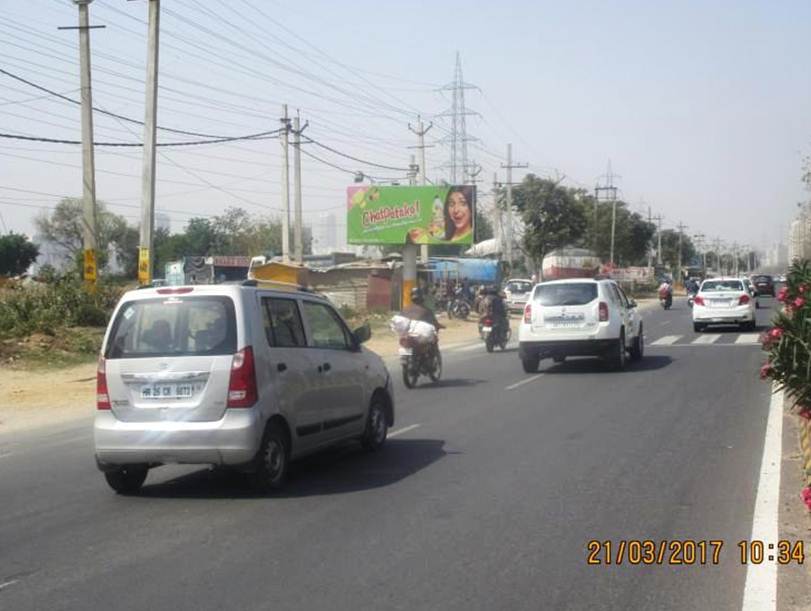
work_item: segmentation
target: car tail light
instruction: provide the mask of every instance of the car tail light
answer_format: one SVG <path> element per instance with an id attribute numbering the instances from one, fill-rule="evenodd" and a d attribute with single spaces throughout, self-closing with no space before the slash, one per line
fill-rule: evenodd
<path id="1" fill-rule="evenodd" d="M 157 289 L 157 293 L 163 295 L 169 295 L 186 294 L 191 293 L 194 289 L 191 287 L 184 287 L 180 288 L 165 288 Z"/>
<path id="2" fill-rule="evenodd" d="M 740 296 L 739 301 L 739 305 L 744 305 L 749 303 L 750 299 L 749 295 L 745 294 L 744 294 Z"/>
<path id="3" fill-rule="evenodd" d="M 530 303 L 527 303 L 524 309 L 523 319 L 524 323 L 531 323 L 532 315 L 532 307 Z"/>
<path id="4" fill-rule="evenodd" d="M 97 374 L 97 385 L 96 394 L 97 410 L 110 410 L 111 408 L 106 377 L 106 362 L 103 356 L 98 359 Z"/>
<path id="5" fill-rule="evenodd" d="M 492 326 L 492 320 L 489 318 L 485 318 L 483 321 L 483 325 L 486 326 Z"/>
<path id="6" fill-rule="evenodd" d="M 254 406 L 258 398 L 254 358 L 252 348 L 248 346 L 234 354 L 231 369 L 228 393 L 227 408 L 242 408 Z"/>
<path id="7" fill-rule="evenodd" d="M 703 297 L 697 295 L 694 299 L 694 304 L 696 305 L 705 306 L 705 302 Z"/>
<path id="8" fill-rule="evenodd" d="M 605 302 L 600 302 L 598 307 L 599 311 L 599 322 L 605 322 L 609 320 L 609 315 L 608 304 Z"/>

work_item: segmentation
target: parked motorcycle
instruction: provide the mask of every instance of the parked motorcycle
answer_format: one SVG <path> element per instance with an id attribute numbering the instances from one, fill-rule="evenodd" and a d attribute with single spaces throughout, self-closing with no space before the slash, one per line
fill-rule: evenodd
<path id="1" fill-rule="evenodd" d="M 437 340 L 426 343 L 422 343 L 415 337 L 408 335 L 402 335 L 399 341 L 400 345 L 399 352 L 403 382 L 407 388 L 414 388 L 417 384 L 420 375 L 427 375 L 434 383 L 440 379 L 442 371 L 442 361 Z"/>
<path id="2" fill-rule="evenodd" d="M 495 346 L 499 346 L 501 350 L 505 350 L 511 336 L 511 330 L 508 324 L 498 323 L 488 316 L 482 319 L 480 323 L 480 338 L 484 341 L 487 352 L 493 352 Z"/>

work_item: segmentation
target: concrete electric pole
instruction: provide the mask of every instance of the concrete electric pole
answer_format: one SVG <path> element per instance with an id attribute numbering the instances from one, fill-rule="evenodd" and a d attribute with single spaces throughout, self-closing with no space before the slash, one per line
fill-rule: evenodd
<path id="1" fill-rule="evenodd" d="M 678 235 L 678 255 L 677 272 L 677 276 L 679 280 L 683 281 L 683 277 L 682 270 L 683 266 L 682 259 L 682 253 L 683 231 L 686 227 L 681 221 L 677 226 L 679 232 Z"/>
<path id="2" fill-rule="evenodd" d="M 290 121 L 288 117 L 288 107 L 285 103 L 283 106 L 283 116 L 280 120 L 282 124 L 282 131 L 280 140 L 282 149 L 282 259 L 284 263 L 288 263 L 290 258 L 290 190 L 289 167 L 289 143 Z"/>
<path id="3" fill-rule="evenodd" d="M 308 125 L 306 121 L 304 127 L 300 126 L 300 118 L 298 114 L 293 120 L 293 125 L 294 171 L 294 223 L 293 240 L 294 258 L 296 263 L 300 265 L 303 263 L 303 225 L 302 202 L 301 173 L 301 135 Z"/>
<path id="4" fill-rule="evenodd" d="M 420 159 L 419 160 L 419 184 L 424 186 L 427 182 L 426 175 L 426 162 L 425 149 L 426 147 L 424 139 L 425 134 L 434 126 L 432 122 L 425 128 L 421 118 L 418 114 L 417 121 L 417 125 L 416 130 L 409 122 L 408 126 L 409 130 L 418 136 L 419 143 L 416 148 L 419 150 Z M 425 244 L 420 247 L 420 258 L 423 263 L 427 263 L 429 258 L 429 246 Z"/>
<path id="5" fill-rule="evenodd" d="M 609 160 L 605 177 L 606 182 L 605 186 L 595 186 L 595 207 L 600 198 L 600 192 L 605 191 L 608 195 L 608 200 L 612 205 L 611 235 L 610 242 L 610 246 L 609 261 L 612 268 L 614 267 L 614 262 L 615 242 L 617 187 L 614 186 L 613 181 L 615 176 L 612 171 L 610 159 Z"/>
<path id="6" fill-rule="evenodd" d="M 661 266 L 663 264 L 662 253 L 662 243 L 661 239 L 662 235 L 662 224 L 663 216 L 660 214 L 653 218 L 657 221 L 657 265 Z"/>
<path id="7" fill-rule="evenodd" d="M 148 0 L 148 40 L 146 94 L 143 154 L 142 185 L 142 200 L 138 273 L 138 280 L 141 285 L 151 284 L 154 269 L 153 236 L 154 220 L 156 167 L 156 142 L 159 48 L 159 32 L 160 0 Z"/>
<path id="8" fill-rule="evenodd" d="M 507 163 L 500 166 L 506 170 L 506 186 L 507 190 L 506 215 L 506 229 L 505 233 L 506 247 L 505 251 L 507 263 L 511 268 L 513 260 L 513 223 L 512 204 L 513 206 L 512 191 L 513 184 L 512 177 L 512 169 L 527 168 L 529 164 L 513 164 L 512 157 L 512 145 L 510 142 L 507 146 Z"/>
<path id="9" fill-rule="evenodd" d="M 79 29 L 80 61 L 81 115 L 82 147 L 83 189 L 83 217 L 82 221 L 83 247 L 83 278 L 89 287 L 95 287 L 97 281 L 96 198 L 94 152 L 94 137 L 92 99 L 90 37 L 90 30 L 106 26 L 89 26 L 89 6 L 92 0 L 73 0 L 79 11 L 79 27 L 63 27 L 58 29 Z"/>

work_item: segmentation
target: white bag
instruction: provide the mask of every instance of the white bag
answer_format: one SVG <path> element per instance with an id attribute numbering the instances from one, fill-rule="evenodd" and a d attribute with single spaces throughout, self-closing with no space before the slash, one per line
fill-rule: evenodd
<path id="1" fill-rule="evenodd" d="M 390 327 L 392 331 L 400 335 L 406 335 L 409 331 L 411 321 L 409 318 L 399 315 L 395 315 L 390 322 Z"/>
<path id="2" fill-rule="evenodd" d="M 416 338 L 420 343 L 431 343 L 436 337 L 436 329 L 432 324 L 422 321 L 411 321 L 408 333 L 411 336 Z"/>

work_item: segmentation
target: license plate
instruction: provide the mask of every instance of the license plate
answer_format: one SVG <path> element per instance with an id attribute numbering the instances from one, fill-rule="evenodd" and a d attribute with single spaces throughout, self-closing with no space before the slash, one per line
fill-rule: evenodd
<path id="1" fill-rule="evenodd" d="M 192 398 L 199 389 L 199 384 L 155 384 L 142 386 L 140 394 L 142 399 L 155 400 L 179 400 Z"/>
<path id="2" fill-rule="evenodd" d="M 488 333 L 492 331 L 492 327 L 486 326 L 484 327 L 482 327 L 482 331 Z"/>
<path id="3" fill-rule="evenodd" d="M 401 347 L 398 350 L 398 355 L 401 356 L 412 356 L 413 354 L 413 349 L 409 348 Z"/>

